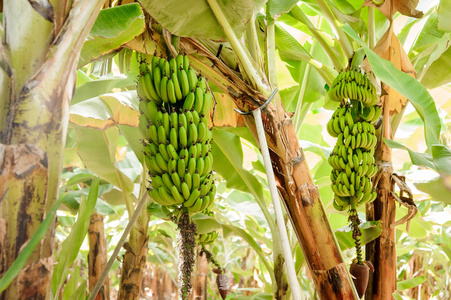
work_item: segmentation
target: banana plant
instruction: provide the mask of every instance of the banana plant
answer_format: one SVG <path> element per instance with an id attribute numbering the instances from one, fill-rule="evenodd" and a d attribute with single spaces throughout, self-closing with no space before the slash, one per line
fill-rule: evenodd
<path id="1" fill-rule="evenodd" d="M 86 38 L 100 11 L 102 1 L 60 1 L 56 3 L 42 2 L 37 4 L 26 1 L 5 2 L 2 6 L 2 28 L 1 83 L 3 87 L 0 114 L 0 138 L 2 157 L 2 177 L 0 184 L 2 195 L 0 218 L 7 243 L 2 248 L 2 277 L 16 259 L 21 249 L 35 233 L 43 220 L 57 200 L 64 147 L 66 135 L 69 105 L 75 85 L 76 68 L 79 54 Z M 35 249 L 18 276 L 1 295 L 2 299 L 14 299 L 29 295 L 45 299 L 49 293 L 53 263 L 54 223 L 43 240 Z M 19 282 L 29 282 L 34 284 L 24 285 Z"/>

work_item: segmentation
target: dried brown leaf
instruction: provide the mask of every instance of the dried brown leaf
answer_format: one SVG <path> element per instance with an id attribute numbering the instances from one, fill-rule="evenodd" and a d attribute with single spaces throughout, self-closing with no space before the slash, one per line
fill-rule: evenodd
<path id="1" fill-rule="evenodd" d="M 227 94 L 223 93 L 215 93 L 214 94 L 216 102 L 216 106 L 214 112 L 213 119 L 215 127 L 240 127 L 244 126 L 244 118 L 239 114 L 234 111 L 235 106 L 231 98 Z"/>
<path id="2" fill-rule="evenodd" d="M 416 8 L 418 4 L 419 0 L 385 0 L 382 5 L 377 5 L 371 0 L 365 0 L 363 6 L 371 6 L 376 7 L 380 11 L 391 21 L 394 14 L 398 11 L 403 15 L 417 18 L 421 18 L 423 16 L 423 12 L 417 10 Z"/>
<path id="3" fill-rule="evenodd" d="M 396 68 L 416 78 L 416 73 L 409 59 L 407 54 L 404 50 L 393 30 L 393 26 L 391 26 L 373 49 L 379 56 L 392 62 Z M 390 111 L 390 115 L 401 112 L 401 111 L 407 103 L 407 99 L 399 93 L 383 82 L 382 85 L 381 102 L 389 101 Z M 362 67 L 368 71 L 370 67 L 366 59 Z"/>

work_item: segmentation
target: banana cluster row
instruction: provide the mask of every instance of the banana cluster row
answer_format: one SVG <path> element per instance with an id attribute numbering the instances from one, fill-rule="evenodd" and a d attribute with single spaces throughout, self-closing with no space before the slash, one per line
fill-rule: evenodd
<path id="1" fill-rule="evenodd" d="M 334 112 L 330 120 L 327 124 L 327 130 L 329 134 L 333 137 L 339 137 L 340 133 L 346 134 L 346 139 L 349 134 L 356 135 L 357 133 L 368 132 L 371 134 L 375 134 L 374 126 L 370 125 L 373 123 L 380 117 L 381 113 L 381 108 L 377 106 L 373 106 L 364 108 L 362 112 L 358 114 L 357 123 L 352 115 L 352 111 L 346 106 L 341 106 Z M 360 120 L 359 119 L 367 122 L 358 122 Z"/>
<path id="2" fill-rule="evenodd" d="M 197 240 L 199 245 L 200 244 L 210 244 L 214 242 L 218 236 L 218 232 L 214 231 L 203 234 L 199 234 Z M 214 212 L 213 212 L 208 209 L 206 209 L 201 213 L 208 216 L 214 218 Z"/>
<path id="3" fill-rule="evenodd" d="M 218 232 L 214 231 L 199 235 L 198 239 L 198 243 L 201 244 L 211 244 L 216 240 L 218 236 Z"/>
<path id="4" fill-rule="evenodd" d="M 362 148 L 366 150 L 369 150 L 374 148 L 377 142 L 377 138 L 375 135 L 375 128 L 370 122 L 364 121 L 360 122 L 353 119 L 350 108 L 345 106 L 340 108 L 335 112 L 339 111 L 341 112 L 337 114 L 335 113 L 334 114 L 327 124 L 327 130 L 330 135 L 337 138 L 337 142 L 336 147 L 338 148 L 344 146 L 342 151 L 349 151 L 352 149 Z M 342 154 L 340 151 L 339 154 Z M 344 152 L 343 156 L 345 156 Z"/>
<path id="5" fill-rule="evenodd" d="M 344 99 L 356 100 L 361 101 L 364 105 L 368 107 L 376 105 L 378 101 L 375 88 L 371 83 L 365 74 L 355 70 L 346 70 L 348 71 L 341 72 L 335 79 L 328 93 L 329 98 L 334 101 L 341 101 Z"/>
<path id="6" fill-rule="evenodd" d="M 139 127 L 144 139 L 144 162 L 149 170 L 152 188 L 149 192 L 150 196 L 159 204 L 170 207 L 186 207 L 189 212 L 194 213 L 202 211 L 209 207 L 213 202 L 216 191 L 216 187 L 212 172 L 213 158 L 211 153 L 212 133 L 208 128 L 206 116 L 209 112 L 212 101 L 211 94 L 207 90 L 205 80 L 194 73 L 196 80 L 191 86 L 189 79 L 187 86 L 181 90 L 181 94 L 173 101 L 167 98 L 162 89 L 154 94 L 152 88 L 162 87 L 161 82 L 157 85 L 155 79 L 160 74 L 172 82 L 176 81 L 174 76 L 178 73 L 187 74 L 191 71 L 187 57 L 179 55 L 176 59 L 169 60 L 153 57 L 151 65 L 147 66 L 145 62 L 141 63 L 141 75 L 138 85 L 141 100 L 139 104 L 140 113 Z M 186 85 L 177 83 L 180 88 Z"/>
<path id="7" fill-rule="evenodd" d="M 191 67 L 187 56 L 179 55 L 175 58 L 168 60 L 154 56 L 149 66 L 145 61 L 141 62 L 140 67 L 141 74 L 138 80 L 137 92 L 139 97 L 153 102 L 157 106 L 165 106 L 171 108 L 186 110 L 194 109 L 201 115 L 207 115 L 209 111 L 212 101 L 211 93 L 207 91 L 207 83 L 203 77 L 198 77 L 195 71 Z"/>

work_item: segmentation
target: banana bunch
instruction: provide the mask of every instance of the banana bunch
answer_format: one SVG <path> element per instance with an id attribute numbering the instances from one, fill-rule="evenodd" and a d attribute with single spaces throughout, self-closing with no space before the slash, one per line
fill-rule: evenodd
<path id="1" fill-rule="evenodd" d="M 219 234 L 215 231 L 214 231 L 203 234 L 200 234 L 198 238 L 198 244 L 202 244 L 206 245 L 207 244 L 211 244 L 217 239 L 218 235 Z"/>
<path id="2" fill-rule="evenodd" d="M 176 59 L 167 60 L 163 58 L 152 57 L 152 62 L 149 66 L 143 61 L 140 66 L 142 73 L 138 81 L 138 93 L 141 99 L 139 105 L 140 111 L 139 128 L 144 138 L 144 161 L 149 171 L 152 189 L 148 193 L 159 204 L 170 207 L 186 207 L 189 212 L 194 213 L 202 211 L 210 206 L 213 202 L 216 191 L 215 183 L 212 172 L 213 158 L 211 153 L 212 133 L 208 128 L 206 116 L 209 112 L 212 101 L 212 95 L 207 90 L 205 79 L 194 74 L 195 79 L 190 80 L 186 75 L 193 71 L 186 56 L 179 55 Z M 181 93 L 175 92 L 173 99 L 168 87 L 172 88 L 175 82 Z M 164 77 L 158 79 L 159 73 Z M 177 81 L 179 77 L 184 80 Z"/>
<path id="3" fill-rule="evenodd" d="M 329 98 L 334 101 L 341 101 L 344 99 L 357 100 L 361 101 L 364 105 L 368 107 L 376 105 L 378 101 L 378 99 L 374 85 L 370 82 L 366 75 L 356 70 L 348 70 L 340 73 L 335 79 L 328 93 Z"/>
<path id="4" fill-rule="evenodd" d="M 167 60 L 153 55 L 150 66 L 143 60 L 140 65 L 140 70 L 141 74 L 138 80 L 137 92 L 140 99 L 153 102 L 157 106 L 162 106 L 169 110 L 168 106 L 177 110 L 181 109 L 189 111 L 193 109 L 200 115 L 207 115 L 212 102 L 212 96 L 210 92 L 207 92 L 207 83 L 203 77 L 198 78 L 197 74 L 190 65 L 188 57 L 184 55 L 179 55 L 174 59 Z"/>
<path id="5" fill-rule="evenodd" d="M 214 242 L 218 236 L 218 234 L 216 231 L 212 231 L 204 234 L 199 234 L 198 237 L 198 244 L 204 244 L 202 245 L 209 244 L 210 244 Z M 205 209 L 202 213 L 203 214 L 214 218 L 214 212 L 210 211 L 209 209 Z"/>
<path id="6" fill-rule="evenodd" d="M 339 74 L 334 81 L 333 88 L 328 91 L 330 99 L 339 99 L 341 103 L 340 107 L 335 111 L 327 124 L 327 130 L 330 135 L 337 138 L 337 142 L 328 160 L 333 170 L 331 174 L 332 189 L 334 193 L 333 207 L 340 211 L 344 211 L 350 206 L 355 206 L 373 201 L 377 195 L 373 188 L 371 179 L 378 171 L 374 158 L 374 150 L 377 143 L 377 138 L 375 134 L 375 128 L 373 124 L 381 115 L 381 109 L 373 104 L 377 99 L 374 87 L 364 74 L 354 71 L 346 71 Z M 354 88 L 363 87 L 366 92 L 355 94 Z M 370 102 L 365 93 L 375 93 Z M 339 86 L 346 92 L 337 92 L 334 88 Z M 351 91 L 347 91 L 350 85 Z M 342 88 L 343 83 L 347 86 Z"/>

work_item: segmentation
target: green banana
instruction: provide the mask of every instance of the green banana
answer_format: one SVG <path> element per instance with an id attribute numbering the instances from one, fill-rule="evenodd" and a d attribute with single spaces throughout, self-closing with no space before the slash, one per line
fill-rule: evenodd
<path id="1" fill-rule="evenodd" d="M 197 87 L 195 90 L 195 100 L 194 104 L 193 109 L 199 113 L 201 113 L 202 108 L 204 103 L 204 93 L 202 89 L 203 88 Z"/>
<path id="2" fill-rule="evenodd" d="M 153 70 L 153 86 L 154 86 L 157 93 L 159 97 L 160 99 L 161 97 L 161 91 L 160 89 L 161 85 L 160 85 L 162 78 L 161 71 L 158 67 Z"/>
<path id="3" fill-rule="evenodd" d="M 189 197 L 183 204 L 186 207 L 192 207 L 196 201 L 197 200 L 198 200 L 201 194 L 200 191 L 200 189 L 196 189 L 192 191 Z"/>
<path id="4" fill-rule="evenodd" d="M 185 131 L 187 129 L 188 123 L 186 117 L 186 115 L 182 113 L 183 114 L 179 114 L 178 117 L 179 123 L 179 127 L 184 127 Z"/>
<path id="5" fill-rule="evenodd" d="M 175 159 L 170 159 L 167 164 L 168 173 L 172 174 L 173 173 L 177 171 L 177 160 Z"/>
<path id="6" fill-rule="evenodd" d="M 159 149 L 159 153 L 161 154 L 165 161 L 169 161 L 170 158 L 165 144 L 159 144 L 158 149 Z"/>
<path id="7" fill-rule="evenodd" d="M 173 81 L 174 89 L 176 100 L 177 101 L 178 101 L 182 100 L 183 96 L 181 88 L 181 85 L 178 78 L 177 73 L 178 72 L 173 72 L 171 76 L 171 80 Z"/>
<path id="8" fill-rule="evenodd" d="M 181 183 L 181 192 L 185 200 L 188 200 L 191 193 L 190 190 L 188 183 L 184 181 L 184 182 Z"/>
<path id="9" fill-rule="evenodd" d="M 180 127 L 179 128 L 179 146 L 183 148 L 186 148 L 188 144 L 187 133 L 186 128 L 182 126 Z"/>
<path id="10" fill-rule="evenodd" d="M 192 190 L 194 190 L 199 188 L 201 183 L 200 176 L 198 173 L 192 173 Z"/>
<path id="11" fill-rule="evenodd" d="M 186 166 L 185 160 L 183 159 L 179 159 L 177 165 L 177 171 L 178 175 L 182 178 L 185 178 Z"/>
<path id="12" fill-rule="evenodd" d="M 172 78 L 167 80 L 167 87 L 166 85 L 167 90 L 166 91 L 167 97 L 170 103 L 175 104 L 177 101 L 175 88 L 174 83 Z M 163 86 L 162 87 L 163 89 Z"/>
<path id="13" fill-rule="evenodd" d="M 179 160 L 179 156 L 173 144 L 171 143 L 169 143 L 166 147 L 168 154 L 169 157 L 174 160 Z"/>
<path id="14" fill-rule="evenodd" d="M 184 55 L 178 54 L 176 58 L 176 64 L 178 69 L 183 69 L 184 65 L 184 61 L 183 56 Z"/>
<path id="15" fill-rule="evenodd" d="M 198 85 L 201 89 L 203 93 L 206 93 L 207 91 L 207 84 L 204 77 L 200 77 L 198 80 Z"/>
<path id="16" fill-rule="evenodd" d="M 166 187 L 163 186 L 158 189 L 158 191 L 159 195 L 163 201 L 164 201 L 165 205 L 172 205 L 177 204 L 177 200 L 174 199 L 172 195 L 166 188 Z"/>
<path id="17" fill-rule="evenodd" d="M 168 212 L 174 209 L 180 209 L 180 204 L 186 206 L 191 213 L 203 211 L 212 204 L 216 191 L 211 170 L 213 163 L 213 157 L 211 153 L 212 133 L 208 128 L 206 115 L 210 113 L 213 97 L 208 88 L 205 78 L 198 76 L 190 66 L 188 57 L 184 55 L 179 55 L 174 59 L 169 59 L 152 56 L 149 66 L 144 61 L 140 63 L 137 91 L 140 98 L 139 108 L 140 114 L 138 127 L 145 138 L 144 142 L 144 163 L 150 173 L 152 189 L 148 192 L 154 201 L 164 206 Z M 208 237 L 208 241 L 212 240 L 217 237 L 217 233 L 210 233 Z"/>
<path id="18" fill-rule="evenodd" d="M 168 82 L 168 78 L 167 76 L 163 76 L 160 83 L 160 96 L 164 103 L 169 103 L 168 93 L 167 88 Z"/>
<path id="19" fill-rule="evenodd" d="M 187 96 L 190 91 L 190 86 L 187 73 L 186 72 L 184 69 L 180 69 L 177 73 L 179 82 L 181 87 L 182 97 L 187 97 Z"/>
<path id="20" fill-rule="evenodd" d="M 168 172 L 167 163 L 164 159 L 162 155 L 160 154 L 162 153 L 157 153 L 159 154 L 155 155 L 155 158 L 158 165 L 163 172 Z"/>
<path id="21" fill-rule="evenodd" d="M 190 123 L 192 124 L 189 124 L 188 129 L 187 143 L 188 145 L 192 145 L 193 143 L 197 141 L 198 133 L 196 125 L 194 123 Z"/>
<path id="22" fill-rule="evenodd" d="M 188 206 L 188 211 L 192 213 L 195 213 L 200 211 L 203 203 L 203 198 L 205 198 L 201 195 L 194 203 L 193 206 L 189 207 Z"/>
<path id="23" fill-rule="evenodd" d="M 157 128 L 158 143 L 162 143 L 165 144 L 167 139 L 166 134 L 165 128 L 161 123 Z"/>
<path id="24" fill-rule="evenodd" d="M 155 79 L 153 81 L 150 74 L 148 73 L 144 75 L 144 87 L 147 92 L 150 96 L 149 100 L 152 100 L 157 103 L 155 104 L 160 104 L 162 100 L 157 92 L 157 90 L 154 85 Z M 156 86 L 159 87 L 159 86 L 160 85 Z"/>
<path id="25" fill-rule="evenodd" d="M 188 70 L 190 67 L 190 63 L 188 57 L 189 56 L 184 55 L 183 58 L 183 68 L 184 70 Z"/>
<path id="26" fill-rule="evenodd" d="M 195 72 L 192 68 L 189 68 L 189 70 L 187 72 L 189 84 L 189 90 L 193 92 L 197 84 L 198 80 L 197 76 Z"/>
<path id="27" fill-rule="evenodd" d="M 173 146 L 174 150 L 174 151 L 179 149 L 178 140 L 178 134 L 176 129 L 174 128 L 176 127 L 172 127 L 169 133 L 169 137 L 170 145 Z"/>
<path id="28" fill-rule="evenodd" d="M 186 183 L 190 192 L 192 191 L 192 177 L 190 173 L 186 172 L 183 177 L 184 179 L 184 183 Z"/>
<path id="29" fill-rule="evenodd" d="M 184 198 L 175 185 L 171 186 L 171 187 L 170 191 L 173 197 L 177 202 L 176 204 L 182 204 L 185 200 Z"/>

